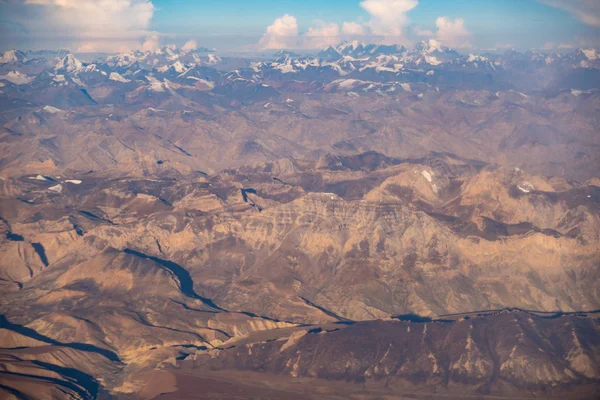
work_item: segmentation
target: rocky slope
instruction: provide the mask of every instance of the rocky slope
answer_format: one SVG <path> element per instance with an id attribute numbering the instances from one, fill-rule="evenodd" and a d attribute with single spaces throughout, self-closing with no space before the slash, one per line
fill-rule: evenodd
<path id="1" fill-rule="evenodd" d="M 598 342 L 600 210 L 598 56 L 592 48 L 563 54 L 464 55 L 430 40 L 411 48 L 346 43 L 312 58 L 283 52 L 268 60 L 222 58 L 205 50 L 185 51 L 169 46 L 153 52 L 131 52 L 84 63 L 68 52 L 6 52 L 0 59 L 0 398 L 136 399 L 254 396 L 272 398 L 385 398 L 389 396 L 490 396 L 593 397 L 598 395 Z M 211 390 L 198 394 L 195 379 Z"/>
<path id="2" fill-rule="evenodd" d="M 297 330 L 291 335 L 263 341 L 241 343 L 226 349 L 199 352 L 183 363 L 186 371 L 200 375 L 204 370 L 226 370 L 232 375 L 245 370 L 262 371 L 278 377 L 311 378 L 317 382 L 341 380 L 350 383 L 360 383 L 362 394 L 368 396 L 421 393 L 416 398 L 433 398 L 440 396 L 454 398 L 476 395 L 495 395 L 516 398 L 522 396 L 550 398 L 592 398 L 598 395 L 598 319 L 580 316 L 544 317 L 517 310 L 493 314 L 435 321 L 397 321 L 393 320 L 356 323 L 350 326 L 312 327 Z M 346 387 L 350 399 L 354 393 Z"/>
<path id="3" fill-rule="evenodd" d="M 165 368 L 191 356 L 219 350 L 258 332 L 280 332 L 304 324 L 350 323 L 410 314 L 437 317 L 448 314 L 513 307 L 542 311 L 592 311 L 600 308 L 598 265 L 600 188 L 557 178 L 547 178 L 446 154 L 432 154 L 422 159 L 399 159 L 372 152 L 350 156 L 327 154 L 314 161 L 284 159 L 226 171 L 217 175 L 151 179 L 106 178 L 104 172 L 64 176 L 28 175 L 2 180 L 3 235 L 0 250 L 4 262 L 0 271 L 4 338 L 3 362 L 7 379 L 1 384 L 27 396 L 29 386 L 15 376 L 36 380 L 51 398 L 54 390 L 67 390 L 80 397 L 141 392 L 154 368 Z M 512 393 L 504 384 L 517 388 L 555 383 L 564 388 L 577 382 L 592 384 L 598 371 L 592 343 L 574 351 L 566 373 L 558 352 L 567 348 L 554 342 L 544 353 L 549 366 L 527 365 L 497 349 L 483 354 L 483 345 L 496 336 L 474 346 L 467 338 L 461 349 L 438 347 L 431 354 L 447 361 L 441 374 L 456 380 L 476 391 Z M 401 377 L 422 376 L 432 385 L 436 378 L 427 348 L 415 349 L 425 364 Z M 273 362 L 273 373 L 281 367 L 276 359 L 260 353 L 239 364 L 218 367 L 252 369 L 265 357 Z M 393 356 L 389 366 L 368 372 L 379 379 L 403 368 Z M 373 325 L 360 323 L 343 330 L 344 334 L 356 333 L 356 340 L 371 340 L 360 330 Z M 582 334 L 594 343 L 595 320 L 589 319 Z M 550 337 L 534 326 L 531 341 L 540 344 Z M 337 369 L 316 376 L 298 363 L 306 377 L 341 374 Z M 485 318 L 485 324 L 500 324 L 507 316 Z M 384 322 L 392 331 L 405 329 L 397 323 Z M 505 375 L 498 375 L 499 365 L 507 364 Z M 359 356 L 359 365 L 373 361 Z M 82 367 L 91 362 L 99 367 Z"/>

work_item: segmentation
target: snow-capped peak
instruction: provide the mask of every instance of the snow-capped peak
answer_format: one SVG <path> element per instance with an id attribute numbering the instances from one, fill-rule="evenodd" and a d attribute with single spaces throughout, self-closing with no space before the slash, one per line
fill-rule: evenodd
<path id="1" fill-rule="evenodd" d="M 27 84 L 33 81 L 35 77 L 30 77 L 18 71 L 11 71 L 4 75 L 0 75 L 0 80 L 6 80 L 14 84 L 18 85 Z"/>
<path id="2" fill-rule="evenodd" d="M 489 61 L 486 57 L 478 55 L 473 54 L 469 54 L 467 61 L 468 62 L 484 62 Z"/>
<path id="3" fill-rule="evenodd" d="M 131 81 L 127 79 L 123 77 L 123 76 L 116 72 L 111 72 L 109 76 L 109 79 L 115 81 L 125 83 L 129 82 Z"/>
<path id="4" fill-rule="evenodd" d="M 63 58 L 56 64 L 55 69 L 56 72 L 60 71 L 67 72 L 72 72 L 80 69 L 83 67 L 83 63 L 79 60 L 72 54 L 69 54 Z"/>
<path id="5" fill-rule="evenodd" d="M 216 64 L 221 62 L 222 60 L 221 58 L 214 54 L 209 54 L 208 57 L 208 64 Z"/>
<path id="6" fill-rule="evenodd" d="M 184 65 L 179 61 L 174 62 L 171 66 L 177 73 L 181 73 L 185 71 L 186 69 Z"/>
<path id="7" fill-rule="evenodd" d="M 337 49 L 340 53 L 350 48 L 354 51 L 358 48 L 360 47 L 364 47 L 363 43 L 357 40 L 351 41 L 353 42 L 344 41 L 339 45 L 338 45 Z"/>
<path id="8" fill-rule="evenodd" d="M 587 49 L 580 49 L 588 60 L 595 60 L 599 58 L 596 49 L 591 48 Z"/>
<path id="9" fill-rule="evenodd" d="M 140 52 L 130 51 L 126 53 L 121 53 L 113 56 L 109 56 L 106 60 L 107 63 L 114 67 L 125 67 L 129 66 L 133 64 L 137 61 L 144 58 L 148 54 L 140 54 Z"/>
<path id="10" fill-rule="evenodd" d="M 450 50 L 438 41 L 434 39 L 425 40 L 420 42 L 415 48 L 415 50 L 424 53 L 429 54 L 435 52 L 444 52 Z"/>
<path id="11" fill-rule="evenodd" d="M 22 52 L 15 50 L 9 50 L 4 52 L 0 58 L 0 64 L 10 63 L 13 62 L 23 61 L 25 60 L 25 56 Z"/>

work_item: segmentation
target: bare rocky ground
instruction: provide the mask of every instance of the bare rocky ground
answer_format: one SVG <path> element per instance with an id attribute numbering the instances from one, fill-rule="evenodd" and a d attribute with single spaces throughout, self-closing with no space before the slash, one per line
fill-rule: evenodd
<path id="1" fill-rule="evenodd" d="M 571 312 L 599 310 L 597 276 L 600 190 L 593 185 L 531 175 L 519 169 L 495 166 L 436 153 L 421 159 L 394 159 L 372 152 L 353 156 L 326 155 L 313 162 L 287 160 L 179 179 L 107 179 L 94 173 L 60 177 L 25 176 L 3 180 L 4 238 L 0 250 L 5 261 L 2 273 L 4 386 L 27 396 L 38 384 L 50 397 L 63 390 L 77 397 L 140 394 L 149 398 L 165 390 L 185 390 L 195 371 L 236 370 L 274 374 L 294 386 L 292 377 L 318 379 L 323 385 L 336 380 L 355 382 L 369 396 L 377 396 L 382 384 L 387 394 L 418 393 L 493 395 L 590 395 L 598 380 L 598 320 L 596 314 L 553 315 L 554 310 Z M 251 389 L 261 396 L 279 396 L 273 387 L 259 383 Z M 472 315 L 472 311 L 508 308 L 549 312 L 512 311 Z"/>
<path id="2" fill-rule="evenodd" d="M 305 60 L 279 60 L 250 67 L 247 61 L 199 59 L 181 53 L 185 72 L 138 64 L 123 66 L 117 58 L 85 66 L 69 55 L 50 68 L 49 61 L 22 58 L 0 66 L 0 309 L 0 394 L 10 399 L 167 399 L 312 398 L 316 399 L 487 398 L 598 398 L 600 374 L 599 293 L 600 194 L 597 84 L 592 83 L 598 67 L 575 52 L 548 64 L 529 54 L 530 69 L 523 71 L 501 59 L 476 66 L 447 61 L 431 71 L 410 69 L 383 74 L 341 63 L 338 70 L 325 63 L 300 70 Z M 419 56 L 408 51 L 404 59 L 417 64 Z M 299 70 L 292 75 L 279 73 L 281 66 Z M 150 65 L 156 54 L 137 55 Z"/>

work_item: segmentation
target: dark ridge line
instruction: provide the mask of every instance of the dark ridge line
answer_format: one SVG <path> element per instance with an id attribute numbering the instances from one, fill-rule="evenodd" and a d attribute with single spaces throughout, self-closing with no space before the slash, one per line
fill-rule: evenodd
<path id="1" fill-rule="evenodd" d="M 34 203 L 24 199 L 20 197 L 17 197 L 17 201 L 18 200 L 24 203 L 29 205 L 33 205 Z"/>
<path id="2" fill-rule="evenodd" d="M 157 246 L 158 249 L 160 253 L 164 255 L 164 253 L 161 246 L 160 241 L 157 239 L 155 239 Z"/>
<path id="3" fill-rule="evenodd" d="M 8 230 L 5 235 L 6 239 L 10 240 L 11 241 L 24 241 L 24 237 L 11 231 L 13 230 L 12 229 L 8 221 L 1 216 L 0 217 L 0 221 L 5 223 L 8 229 Z"/>
<path id="4" fill-rule="evenodd" d="M 106 222 L 112 225 L 114 225 L 116 224 L 111 221 L 106 219 L 98 216 L 92 213 L 87 211 L 80 210 L 77 212 L 83 216 L 91 220 L 95 221 L 99 221 Z"/>
<path id="5" fill-rule="evenodd" d="M 164 204 L 170 207 L 174 206 L 170 202 L 166 200 L 161 197 L 157 198 Z"/>
<path id="6" fill-rule="evenodd" d="M 475 314 L 474 316 L 485 316 L 491 313 L 497 313 L 505 311 L 511 312 L 518 311 L 527 313 L 532 314 L 538 313 L 539 314 L 549 314 L 546 316 L 538 316 L 544 318 L 555 318 L 559 316 L 568 315 L 596 314 L 600 313 L 600 309 L 595 310 L 583 311 L 582 310 L 576 311 L 543 311 L 526 309 L 515 307 L 508 307 L 506 308 L 499 309 L 479 310 L 459 313 L 445 314 L 439 315 L 439 317 L 469 316 Z M 437 319 L 433 319 L 434 322 Z"/>
<path id="7" fill-rule="evenodd" d="M 96 105 L 99 103 L 91 97 L 91 96 L 86 89 L 82 88 L 79 90 L 90 100 Z"/>
<path id="8" fill-rule="evenodd" d="M 97 398 L 100 387 L 100 385 L 94 377 L 82 371 L 72 368 L 59 366 L 49 363 L 37 360 L 33 360 L 32 363 L 39 366 L 52 371 L 57 372 L 62 376 L 64 376 L 75 382 L 89 393 L 95 399 Z"/>
<path id="9" fill-rule="evenodd" d="M 254 194 L 258 194 L 257 193 L 256 189 L 252 188 L 247 188 L 249 189 L 240 189 L 244 202 L 248 203 L 253 207 L 257 209 L 260 213 L 263 209 L 253 201 L 253 200 L 248 197 L 248 193 Z"/>
<path id="10" fill-rule="evenodd" d="M 254 313 L 246 311 L 239 311 L 238 313 L 254 318 L 259 318 L 267 320 L 274 322 L 280 322 L 292 324 L 300 326 L 308 326 L 311 324 L 304 324 L 294 323 L 289 321 L 281 320 L 274 318 L 266 316 L 260 315 L 258 315 Z"/>
<path id="11" fill-rule="evenodd" d="M 9 393 L 16 397 L 19 400 L 35 400 L 30 397 L 19 391 L 11 387 L 4 385 L 0 383 L 0 389 L 4 390 Z"/>
<path id="12" fill-rule="evenodd" d="M 192 157 L 193 157 L 192 154 L 191 154 L 185 150 L 181 147 L 176 145 L 172 142 L 169 140 L 167 140 L 167 142 L 176 148 L 181 152 L 187 156 Z"/>
<path id="13" fill-rule="evenodd" d="M 31 378 L 35 380 L 39 380 L 47 382 L 70 389 L 79 395 L 82 399 L 86 399 L 92 400 L 96 398 L 93 396 L 83 387 L 81 387 L 77 384 L 69 381 L 56 378 L 49 377 L 41 375 L 34 375 L 14 372 L 6 371 L 0 371 L 0 375 L 7 375 L 11 376 L 20 377 Z"/>
<path id="14" fill-rule="evenodd" d="M 219 307 L 211 300 L 197 294 L 194 289 L 193 281 L 187 270 L 181 266 L 171 261 L 161 259 L 156 257 L 150 256 L 134 250 L 127 248 L 122 252 L 135 256 L 153 261 L 162 267 L 167 270 L 177 278 L 179 282 L 181 292 L 187 296 L 193 298 L 200 300 L 204 303 L 213 308 L 226 313 L 228 311 Z"/>
<path id="15" fill-rule="evenodd" d="M 40 258 L 43 264 L 47 267 L 49 266 L 49 262 L 46 254 L 44 246 L 40 243 L 31 243 L 32 246 Z"/>
<path id="16" fill-rule="evenodd" d="M 169 299 L 170 301 L 183 307 L 184 309 L 197 312 L 204 312 L 209 313 L 216 314 L 220 313 L 218 311 L 210 310 L 201 310 L 189 307 L 187 304 L 173 300 L 174 299 Z"/>
<path id="17" fill-rule="evenodd" d="M 306 304 L 317 309 L 321 311 L 327 315 L 332 317 L 336 319 L 341 322 L 355 322 L 351 320 L 340 316 L 334 313 L 333 312 L 313 303 L 307 299 L 301 296 L 299 296 Z"/>
<path id="18" fill-rule="evenodd" d="M 247 195 L 249 193 L 253 194 L 257 194 L 257 193 L 256 189 L 252 188 L 246 188 L 248 189 L 243 188 L 242 187 L 241 192 L 244 202 L 248 203 L 249 202 L 249 199 Z M 250 202 L 254 203 L 251 200 L 250 201 Z"/>
<path id="19" fill-rule="evenodd" d="M 175 344 L 168 347 L 176 347 L 189 348 L 193 348 L 199 350 L 206 350 L 209 348 L 205 346 L 200 346 L 188 344 Z"/>
<path id="20" fill-rule="evenodd" d="M 70 348 L 81 351 L 100 354 L 112 361 L 119 362 L 120 364 L 120 360 L 116 353 L 112 352 L 112 351 L 100 348 L 94 345 L 83 343 L 63 343 L 41 334 L 36 331 L 35 330 L 22 325 L 12 323 L 7 319 L 5 315 L 0 315 L 0 328 L 4 328 L 36 340 L 52 345 Z"/>
<path id="21" fill-rule="evenodd" d="M 84 236 L 85 232 L 80 226 L 76 224 L 72 224 L 73 228 L 78 236 Z"/>
<path id="22" fill-rule="evenodd" d="M 47 181 L 57 183 L 58 181 L 51 177 L 52 176 L 43 175 L 43 176 Z"/>
<path id="23" fill-rule="evenodd" d="M 423 323 L 434 322 L 455 322 L 454 320 L 444 319 L 434 319 L 430 317 L 423 316 L 417 315 L 419 314 L 407 313 L 409 314 L 404 314 L 393 316 L 391 318 L 407 322 Z"/>
<path id="24" fill-rule="evenodd" d="M 199 334 L 195 332 L 182 330 L 173 328 L 167 326 L 155 325 L 148 321 L 147 322 L 146 318 L 139 312 L 134 313 L 137 315 L 143 325 L 154 328 L 169 330 L 174 332 L 190 334 L 197 337 L 203 341 L 208 342 L 206 338 Z M 216 331 L 222 333 L 229 338 L 232 336 L 220 330 L 213 328 L 206 327 L 205 329 Z"/>
<path id="25" fill-rule="evenodd" d="M 3 282 L 7 282 L 12 283 L 18 285 L 20 291 L 23 287 L 23 283 L 17 281 L 0 278 L 0 281 Z M 30 273 L 31 275 L 31 271 L 30 269 Z"/>
<path id="26" fill-rule="evenodd" d="M 280 183 L 285 186 L 285 185 L 295 187 L 295 185 L 284 181 L 277 177 L 272 177 L 272 180 Z"/>
<path id="27" fill-rule="evenodd" d="M 10 231 L 8 232 L 7 232 L 5 236 L 7 240 L 14 241 L 20 242 L 18 241 L 24 241 L 24 237 L 22 235 L 16 234 Z"/>

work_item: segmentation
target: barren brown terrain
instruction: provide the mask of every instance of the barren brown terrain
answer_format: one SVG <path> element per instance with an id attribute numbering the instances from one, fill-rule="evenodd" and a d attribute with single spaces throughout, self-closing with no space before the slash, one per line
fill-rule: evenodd
<path id="1" fill-rule="evenodd" d="M 595 398 L 600 397 L 600 153 L 598 80 L 575 80 L 579 73 L 597 77 L 598 63 L 576 52 L 541 64 L 534 54 L 522 55 L 531 68 L 522 70 L 506 57 L 472 66 L 464 56 L 423 70 L 418 57 L 429 54 L 425 44 L 397 55 L 406 63 L 398 72 L 369 68 L 370 62 L 393 63 L 380 55 L 326 63 L 287 56 L 269 61 L 212 58 L 167 50 L 114 56 L 84 65 L 71 54 L 52 61 L 29 56 L 0 64 L 0 381 L 0 397 L 14 399 L 256 399 Z M 15 79 L 17 70 L 32 80 Z M 446 57 L 461 57 L 444 47 Z M 123 64 L 135 55 L 137 63 Z"/>

